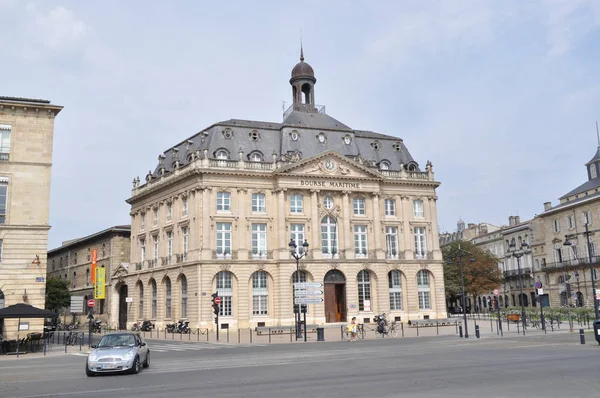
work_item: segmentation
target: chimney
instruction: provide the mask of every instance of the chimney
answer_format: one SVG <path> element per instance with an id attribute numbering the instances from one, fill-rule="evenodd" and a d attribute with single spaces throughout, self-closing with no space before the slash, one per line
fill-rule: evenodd
<path id="1" fill-rule="evenodd" d="M 546 202 L 542 205 L 544 205 L 544 211 L 548 211 L 548 210 L 552 209 L 552 207 L 551 202 Z"/>
<path id="2" fill-rule="evenodd" d="M 514 216 L 514 221 L 515 225 L 519 224 L 520 222 L 520 216 Z"/>
<path id="3" fill-rule="evenodd" d="M 473 223 L 468 223 L 468 229 L 471 229 L 475 227 L 475 224 Z"/>
<path id="4" fill-rule="evenodd" d="M 513 216 L 509 216 L 509 226 L 514 226 L 514 218 Z"/>

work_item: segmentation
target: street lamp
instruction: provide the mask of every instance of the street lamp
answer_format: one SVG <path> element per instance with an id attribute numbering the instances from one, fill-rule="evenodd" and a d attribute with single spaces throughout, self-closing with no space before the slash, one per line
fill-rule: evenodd
<path id="1" fill-rule="evenodd" d="M 300 282 L 299 265 L 300 259 L 306 256 L 308 252 L 309 245 L 306 239 L 302 245 L 303 249 L 301 253 L 296 252 L 298 247 L 293 237 L 290 241 L 289 246 L 290 252 L 292 256 L 296 261 L 296 274 L 298 282 Z M 296 327 L 296 339 L 302 338 L 302 331 L 300 326 L 301 320 L 301 306 L 299 303 L 297 306 L 297 318 L 295 315 Z"/>
<path id="2" fill-rule="evenodd" d="M 458 256 L 458 262 L 460 266 L 460 272 L 462 295 L 461 299 L 462 305 L 463 319 L 465 331 L 464 337 L 469 338 L 468 331 L 467 319 L 466 310 L 466 299 L 464 278 L 463 267 L 463 263 L 462 259 L 465 254 L 471 254 L 471 253 L 461 248 L 460 243 L 457 250 L 450 257 Z M 475 259 L 472 258 L 469 260 L 474 263 Z M 452 263 L 448 259 L 448 264 Z"/>
<path id="3" fill-rule="evenodd" d="M 588 252 L 588 260 L 590 271 L 591 280 L 592 288 L 592 298 L 594 305 L 595 316 L 595 320 L 600 319 L 598 304 L 598 300 L 596 300 L 596 287 L 594 275 L 595 273 L 592 257 L 591 245 L 589 236 L 590 232 L 588 226 L 588 222 L 586 219 L 585 228 L 586 241 Z M 565 241 L 564 245 L 572 246 L 572 244 L 567 240 L 569 236 L 565 236 Z"/>
<path id="4" fill-rule="evenodd" d="M 523 332 L 523 335 L 525 335 L 526 322 L 525 315 L 524 303 L 523 290 L 523 284 L 521 272 L 520 262 L 520 258 L 524 255 L 526 250 L 530 248 L 526 241 L 522 241 L 520 249 L 516 247 L 516 243 L 514 238 L 512 238 L 509 247 L 509 252 L 517 259 L 518 273 L 518 277 L 520 292 L 519 300 L 521 305 L 521 316 Z"/>
<path id="5" fill-rule="evenodd" d="M 576 302 L 576 306 L 578 307 L 582 307 L 583 305 L 580 299 L 580 294 L 579 296 L 580 290 L 580 276 L 577 270 L 576 272 L 575 270 L 574 275 L 577 283 Z"/>

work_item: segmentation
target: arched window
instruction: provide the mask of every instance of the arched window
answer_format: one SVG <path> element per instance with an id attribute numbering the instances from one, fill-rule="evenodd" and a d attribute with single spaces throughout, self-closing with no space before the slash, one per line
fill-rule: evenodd
<path id="1" fill-rule="evenodd" d="M 215 157 L 220 160 L 228 160 L 229 156 L 228 152 L 225 150 L 218 150 L 216 153 Z"/>
<path id="2" fill-rule="evenodd" d="M 216 289 L 218 293 L 222 300 L 220 308 L 220 316 L 232 316 L 232 276 L 231 272 L 225 271 L 220 271 L 216 276 Z"/>
<path id="3" fill-rule="evenodd" d="M 388 170 L 390 166 L 390 163 L 387 161 L 383 161 L 381 162 L 380 163 L 380 170 Z"/>
<path id="4" fill-rule="evenodd" d="M 365 301 L 367 301 L 367 311 L 370 311 L 371 303 L 370 304 L 371 296 L 370 274 L 367 270 L 363 270 L 359 272 L 357 277 L 358 281 L 358 291 L 359 311 L 365 311 Z"/>
<path id="5" fill-rule="evenodd" d="M 152 307 L 151 308 L 151 318 L 156 320 L 157 316 L 157 288 L 156 281 L 152 279 L 150 282 L 151 290 Z"/>
<path id="6" fill-rule="evenodd" d="M 165 286 L 165 318 L 171 318 L 172 316 L 172 288 L 170 278 L 166 277 L 164 282 Z"/>
<path id="7" fill-rule="evenodd" d="M 180 278 L 181 280 L 181 311 L 180 313 L 182 318 L 186 318 L 187 316 L 187 305 L 188 293 L 187 278 L 182 274 Z"/>
<path id="8" fill-rule="evenodd" d="M 138 297 L 138 319 L 143 319 L 144 317 L 144 308 L 143 304 L 144 298 L 144 290 L 142 282 L 141 281 L 137 283 Z"/>
<path id="9" fill-rule="evenodd" d="M 390 306 L 390 311 L 395 311 L 402 310 L 402 290 L 401 275 L 400 271 L 396 270 L 391 270 L 388 275 L 389 288 Z"/>
<path id="10" fill-rule="evenodd" d="M 322 243 L 322 249 L 323 257 L 327 258 L 331 258 L 337 255 L 338 251 L 337 236 L 337 228 L 335 219 L 329 216 L 324 216 L 321 221 Z"/>
<path id="11" fill-rule="evenodd" d="M 0 309 L 4 308 L 5 306 L 5 298 L 4 294 L 2 290 L 0 290 Z"/>
<path id="12" fill-rule="evenodd" d="M 253 303 L 253 315 L 268 315 L 268 296 L 267 277 L 267 273 L 263 271 L 258 271 L 253 274 L 252 281 Z"/>
<path id="13" fill-rule="evenodd" d="M 263 161 L 263 157 L 261 153 L 259 152 L 252 152 L 249 156 L 249 160 L 252 162 L 261 162 Z"/>
<path id="14" fill-rule="evenodd" d="M 431 309 L 430 287 L 429 278 L 429 274 L 427 270 L 422 270 L 417 273 L 418 296 L 419 306 L 419 310 L 426 310 Z"/>

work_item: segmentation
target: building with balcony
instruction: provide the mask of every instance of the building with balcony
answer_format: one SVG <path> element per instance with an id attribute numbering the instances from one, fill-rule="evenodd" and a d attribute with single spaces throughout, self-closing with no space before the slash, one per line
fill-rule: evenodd
<path id="1" fill-rule="evenodd" d="M 84 237 L 63 242 L 61 246 L 47 252 L 48 262 L 47 272 L 48 276 L 69 281 L 71 296 L 84 296 L 84 309 L 88 299 L 94 298 L 94 285 L 92 275 L 92 259 L 93 251 L 96 251 L 96 267 L 106 269 L 106 275 L 110 276 L 119 265 L 127 266 L 130 260 L 130 239 L 131 229 L 129 225 L 112 227 Z M 96 299 L 94 310 L 95 317 L 107 323 L 110 317 L 112 293 L 110 278 L 107 277 L 106 299 Z M 88 313 L 74 314 L 79 322 L 85 322 L 87 314 Z M 65 314 L 71 314 L 70 308 L 65 308 Z"/>
<path id="2" fill-rule="evenodd" d="M 315 73 L 303 56 L 290 75 L 293 104 L 284 114 L 283 122 L 263 122 L 233 119 L 214 124 L 169 148 L 158 157 L 158 165 L 142 180 L 135 178 L 130 199 L 132 228 L 130 264 L 113 271 L 113 294 L 130 297 L 134 303 L 117 309 L 122 301 L 112 299 L 112 323 L 124 328 L 139 320 L 150 319 L 159 326 L 186 317 L 192 327 L 215 328 L 210 294 L 217 291 L 222 300 L 219 319 L 221 327 L 240 328 L 294 324 L 294 301 L 293 282 L 317 282 L 323 284 L 322 303 L 308 305 L 307 323 L 348 322 L 355 315 L 361 322 L 385 311 L 392 319 L 403 320 L 446 317 L 442 261 L 437 227 L 436 190 L 437 186 L 430 161 L 423 170 L 412 157 L 403 140 L 397 137 L 352 128 L 328 115 L 322 107 L 315 105 Z M 291 239 L 301 251 L 305 241 L 310 245 L 298 268 L 288 246 Z M 113 316 L 121 310 L 127 313 L 126 323 Z"/>
<path id="3" fill-rule="evenodd" d="M 46 100 L 8 97 L 0 97 L 0 308 L 20 303 L 24 303 L 44 309 L 45 301 L 46 255 L 49 226 L 49 211 L 50 185 L 55 117 L 62 110 L 61 106 L 55 105 Z M 18 320 L 6 319 L 3 324 L 0 319 L 0 334 L 7 338 L 16 338 Z M 42 332 L 43 320 L 23 320 L 20 329 L 29 332 Z"/>

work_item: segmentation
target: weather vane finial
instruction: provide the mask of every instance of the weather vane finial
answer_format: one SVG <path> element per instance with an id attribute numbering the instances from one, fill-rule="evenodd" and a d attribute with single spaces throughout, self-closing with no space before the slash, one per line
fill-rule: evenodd
<path id="1" fill-rule="evenodd" d="M 302 36 L 302 29 L 301 32 L 301 46 L 300 61 L 304 61 L 303 49 Z"/>

